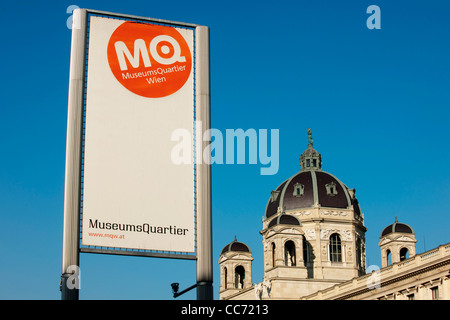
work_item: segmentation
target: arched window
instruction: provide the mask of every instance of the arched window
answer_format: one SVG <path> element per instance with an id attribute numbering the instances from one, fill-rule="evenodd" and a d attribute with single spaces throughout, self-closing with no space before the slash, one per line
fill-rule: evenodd
<path id="1" fill-rule="evenodd" d="M 361 268 L 362 264 L 362 255 L 361 240 L 358 238 L 357 237 L 356 244 L 356 266 L 359 270 Z"/>
<path id="2" fill-rule="evenodd" d="M 386 252 L 386 261 L 387 265 L 391 265 L 392 262 L 391 257 L 391 252 L 392 251 L 388 250 Z"/>
<path id="3" fill-rule="evenodd" d="M 224 267 L 224 288 L 227 289 L 227 285 L 228 279 L 227 280 L 228 276 L 227 273 L 227 269 L 228 268 Z"/>
<path id="4" fill-rule="evenodd" d="M 400 261 L 401 261 L 405 260 L 409 258 L 409 252 L 407 248 L 402 248 L 400 251 Z"/>
<path id="5" fill-rule="evenodd" d="M 296 260 L 295 245 L 292 240 L 291 242 L 290 240 L 285 243 L 285 265 L 288 266 L 296 266 Z"/>
<path id="6" fill-rule="evenodd" d="M 340 236 L 336 233 L 335 233 L 330 236 L 330 246 L 329 244 L 330 260 L 332 262 L 342 262 L 342 253 L 341 240 Z"/>
<path id="7" fill-rule="evenodd" d="M 272 243 L 272 253 L 271 251 L 272 257 L 272 267 L 275 267 L 276 258 L 275 253 L 275 247 L 276 249 L 275 243 Z"/>
<path id="8" fill-rule="evenodd" d="M 303 236 L 303 259 L 305 264 L 309 262 L 310 262 L 311 246 L 311 245 Z"/>
<path id="9" fill-rule="evenodd" d="M 244 288 L 245 286 L 245 270 L 243 266 L 237 266 L 235 269 L 235 288 L 240 289 Z"/>

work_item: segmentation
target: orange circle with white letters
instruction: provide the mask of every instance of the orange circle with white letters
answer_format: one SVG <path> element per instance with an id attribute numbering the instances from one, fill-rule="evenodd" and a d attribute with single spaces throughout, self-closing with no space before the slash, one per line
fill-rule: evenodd
<path id="1" fill-rule="evenodd" d="M 192 67 L 192 58 L 190 49 L 185 39 L 175 28 L 166 26 L 139 23 L 126 21 L 117 28 L 110 37 L 107 49 L 108 62 L 111 70 L 117 80 L 128 90 L 140 96 L 151 98 L 159 98 L 168 96 L 176 92 L 183 87 L 190 75 Z"/>

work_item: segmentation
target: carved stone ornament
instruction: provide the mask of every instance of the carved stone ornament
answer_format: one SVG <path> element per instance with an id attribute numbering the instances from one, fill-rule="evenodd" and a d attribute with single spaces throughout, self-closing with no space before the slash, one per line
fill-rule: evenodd
<path id="1" fill-rule="evenodd" d="M 316 238 L 316 234 L 315 229 L 304 229 L 305 237 L 308 240 L 315 240 Z"/>
<path id="2" fill-rule="evenodd" d="M 312 212 L 309 210 L 305 210 L 307 211 L 292 211 L 288 213 L 291 214 L 295 216 L 306 216 L 311 215 Z"/>
<path id="3" fill-rule="evenodd" d="M 352 239 L 352 233 L 348 230 L 345 230 L 341 231 L 341 233 L 342 237 L 343 235 L 343 240 L 346 241 L 351 241 Z"/>
<path id="4" fill-rule="evenodd" d="M 263 298 L 270 298 L 270 297 L 272 286 L 271 280 L 265 280 L 257 284 L 255 284 L 255 295 L 258 300 L 260 300 Z"/>
<path id="5" fill-rule="evenodd" d="M 275 233 L 275 231 L 271 230 L 267 233 L 266 238 L 268 238 L 274 235 Z"/>
<path id="6" fill-rule="evenodd" d="M 302 233 L 297 230 L 293 228 L 288 228 L 283 230 L 279 233 L 288 234 L 300 234 Z"/>
<path id="7" fill-rule="evenodd" d="M 414 240 L 409 237 L 403 236 L 400 237 L 394 240 L 405 241 L 414 242 Z"/>
<path id="8" fill-rule="evenodd" d="M 351 241 L 352 239 L 352 235 L 350 231 L 348 230 L 343 230 L 333 229 L 329 228 L 331 229 L 322 229 L 321 231 L 320 238 L 323 240 L 327 240 L 331 234 L 336 233 L 337 233 L 341 236 L 343 241 Z"/>
<path id="9" fill-rule="evenodd" d="M 327 256 L 327 249 L 325 245 L 323 245 L 321 251 L 322 256 L 322 260 L 325 260 Z"/>
<path id="10" fill-rule="evenodd" d="M 347 261 L 351 261 L 352 257 L 353 251 L 351 246 L 350 245 L 347 249 Z"/>
<path id="11" fill-rule="evenodd" d="M 348 212 L 342 211 L 327 210 L 323 210 L 320 212 L 324 215 L 341 216 L 348 216 Z"/>

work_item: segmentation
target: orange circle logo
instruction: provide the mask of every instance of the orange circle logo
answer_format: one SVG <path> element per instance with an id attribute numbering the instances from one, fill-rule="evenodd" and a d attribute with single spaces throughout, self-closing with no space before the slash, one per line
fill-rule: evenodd
<path id="1" fill-rule="evenodd" d="M 189 78 L 192 66 L 192 59 L 190 49 L 184 38 L 175 28 L 164 26 L 139 23 L 127 21 L 120 25 L 113 33 L 108 43 L 107 54 L 110 69 L 118 81 L 126 88 L 136 94 L 144 97 L 155 98 L 166 97 L 178 91 L 186 82 Z"/>

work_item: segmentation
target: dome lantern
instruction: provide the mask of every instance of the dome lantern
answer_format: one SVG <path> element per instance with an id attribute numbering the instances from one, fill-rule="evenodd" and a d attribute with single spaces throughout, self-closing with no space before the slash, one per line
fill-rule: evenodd
<path id="1" fill-rule="evenodd" d="M 313 141 L 311 129 L 309 127 L 308 132 L 308 148 L 304 151 L 300 157 L 300 161 L 301 171 L 310 171 L 312 170 L 321 171 L 322 162 L 322 158 L 320 153 L 317 152 L 313 147 Z"/>

